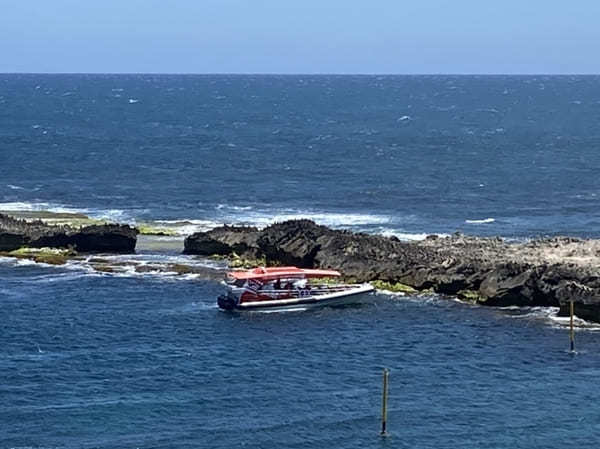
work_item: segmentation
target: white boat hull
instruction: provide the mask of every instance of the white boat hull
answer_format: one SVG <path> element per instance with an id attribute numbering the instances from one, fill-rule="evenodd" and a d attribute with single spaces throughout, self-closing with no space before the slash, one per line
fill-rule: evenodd
<path id="1" fill-rule="evenodd" d="M 357 304 L 365 301 L 368 297 L 375 289 L 370 285 L 366 284 L 357 286 L 351 289 L 320 295 L 299 297 L 286 299 L 265 300 L 249 302 L 244 302 L 233 307 L 233 310 L 242 311 L 282 311 L 305 310 L 311 308 L 338 306 L 350 304 Z"/>

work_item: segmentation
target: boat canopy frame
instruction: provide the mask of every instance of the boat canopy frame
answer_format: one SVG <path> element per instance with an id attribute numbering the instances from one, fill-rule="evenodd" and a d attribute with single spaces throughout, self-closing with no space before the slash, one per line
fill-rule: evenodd
<path id="1" fill-rule="evenodd" d="M 232 271 L 228 273 L 228 277 L 232 280 L 254 280 L 267 281 L 285 278 L 297 278 L 301 279 L 316 278 L 340 277 L 341 273 L 335 270 L 317 269 L 304 269 L 291 266 L 285 267 L 260 267 L 250 270 L 246 270 Z"/>

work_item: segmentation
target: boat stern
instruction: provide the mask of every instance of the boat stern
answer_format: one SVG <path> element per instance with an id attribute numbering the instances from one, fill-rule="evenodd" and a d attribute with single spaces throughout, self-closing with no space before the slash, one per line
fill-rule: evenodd
<path id="1" fill-rule="evenodd" d="M 233 310 L 237 307 L 237 303 L 236 299 L 228 295 L 220 295 L 217 297 L 217 301 L 218 307 L 224 310 Z"/>

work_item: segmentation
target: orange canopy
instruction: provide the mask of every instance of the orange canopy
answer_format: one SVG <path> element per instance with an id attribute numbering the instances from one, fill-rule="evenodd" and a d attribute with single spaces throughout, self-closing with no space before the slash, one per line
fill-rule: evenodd
<path id="1" fill-rule="evenodd" d="M 273 280 L 279 278 L 310 278 L 333 277 L 342 276 L 339 272 L 334 270 L 312 269 L 303 269 L 295 267 L 259 267 L 251 270 L 237 271 L 229 272 L 227 275 L 237 280 L 258 279 L 263 280 Z"/>

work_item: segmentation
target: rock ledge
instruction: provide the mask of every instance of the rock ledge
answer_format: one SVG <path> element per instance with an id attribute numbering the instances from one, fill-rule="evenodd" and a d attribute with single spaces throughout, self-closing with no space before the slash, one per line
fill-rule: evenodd
<path id="1" fill-rule="evenodd" d="M 388 283 L 400 283 L 418 290 L 430 290 L 442 294 L 455 295 L 470 301 L 492 306 L 559 306 L 572 299 L 588 308 L 600 307 L 600 241 L 565 237 L 539 239 L 524 243 L 509 243 L 499 238 L 468 237 L 458 234 L 443 238 L 434 236 L 418 242 L 402 242 L 396 238 L 334 230 L 307 220 L 293 220 L 272 225 L 262 230 L 254 228 L 225 226 L 192 235 L 185 239 L 185 253 L 190 254 L 213 255 L 234 255 L 254 259 L 264 258 L 269 265 L 295 265 L 307 268 L 327 268 L 339 270 L 348 278 L 359 282 L 379 280 Z"/>
<path id="2" fill-rule="evenodd" d="M 39 221 L 30 222 L 14 218 L 0 213 L 0 251 L 12 251 L 24 247 L 40 248 L 44 247 L 61 248 L 72 248 L 79 252 L 98 252 L 129 253 L 134 252 L 137 238 L 137 230 L 127 225 L 113 224 L 91 225 L 76 229 L 69 226 L 51 226 Z"/>

